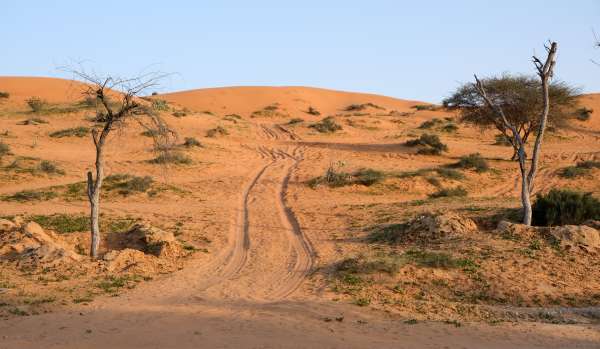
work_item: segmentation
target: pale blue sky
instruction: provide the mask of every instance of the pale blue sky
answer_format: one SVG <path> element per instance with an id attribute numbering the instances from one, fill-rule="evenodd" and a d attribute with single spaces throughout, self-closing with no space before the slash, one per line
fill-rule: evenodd
<path id="1" fill-rule="evenodd" d="M 2 42 L 0 53 L 0 75 L 55 76 L 69 77 L 55 68 L 69 62 L 85 60 L 88 67 L 125 76 L 147 69 L 176 73 L 163 86 L 164 91 L 232 85 L 298 85 L 377 93 L 396 97 L 438 102 L 461 82 L 470 81 L 474 72 L 482 76 L 506 72 L 533 72 L 530 56 L 535 52 L 542 55 L 544 41 L 551 38 L 560 44 L 556 71 L 559 78 L 580 86 L 587 92 L 600 91 L 600 67 L 590 62 L 592 58 L 600 59 L 600 50 L 594 49 L 592 27 L 600 33 L 600 0 L 572 0 L 436 1 L 424 0 L 405 2 L 397 0 L 346 1 L 285 1 L 281 0 L 161 1 L 47 1 L 7 0 L 0 5 L 0 30 Z"/>

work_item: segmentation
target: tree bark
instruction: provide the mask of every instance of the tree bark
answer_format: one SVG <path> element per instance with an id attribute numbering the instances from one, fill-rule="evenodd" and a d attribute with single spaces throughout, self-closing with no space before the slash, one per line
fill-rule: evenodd
<path id="1" fill-rule="evenodd" d="M 97 259 L 100 241 L 99 215 L 100 211 L 100 192 L 104 176 L 103 163 L 103 149 L 105 138 L 109 131 L 105 128 L 99 139 L 95 130 L 92 133 L 94 144 L 96 148 L 96 159 L 95 164 L 96 176 L 95 181 L 91 171 L 87 173 L 88 198 L 90 203 L 90 218 L 91 238 L 90 255 L 92 259 Z"/>

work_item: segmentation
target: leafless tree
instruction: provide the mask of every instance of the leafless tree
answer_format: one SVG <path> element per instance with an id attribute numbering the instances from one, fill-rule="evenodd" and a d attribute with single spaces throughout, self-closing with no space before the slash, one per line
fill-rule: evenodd
<path id="1" fill-rule="evenodd" d="M 174 134 L 158 114 L 144 101 L 139 98 L 147 90 L 158 85 L 166 75 L 157 73 L 150 73 L 131 78 L 124 79 L 111 76 L 104 76 L 100 77 L 86 72 L 82 69 L 68 69 L 74 76 L 85 84 L 83 94 L 88 98 L 92 98 L 96 100 L 103 116 L 96 119 L 98 127 L 92 128 L 92 138 L 96 153 L 95 162 L 95 178 L 92 171 L 87 172 L 87 194 L 90 205 L 91 237 L 90 255 L 95 260 L 98 256 L 100 237 L 99 213 L 100 209 L 100 194 L 104 176 L 104 153 L 106 142 L 111 131 L 124 128 L 129 120 L 136 121 L 146 129 L 153 130 L 152 134 L 155 142 L 155 149 L 162 151 L 169 149 L 167 145 L 169 135 Z"/>
<path id="2" fill-rule="evenodd" d="M 549 87 L 556 61 L 557 43 L 551 42 L 549 46 L 545 46 L 547 53 L 546 60 L 543 62 L 535 56 L 533 56 L 533 62 L 535 66 L 541 82 L 541 90 L 543 101 L 543 107 L 539 117 L 539 123 L 530 164 L 528 169 L 528 156 L 525 148 L 525 144 L 516 126 L 509 122 L 501 106 L 493 102 L 488 96 L 483 82 L 475 75 L 475 86 L 478 92 L 488 106 L 493 110 L 497 117 L 501 119 L 505 128 L 510 131 L 514 146 L 517 152 L 521 176 L 521 199 L 524 212 L 523 224 L 527 225 L 531 225 L 532 213 L 531 199 L 530 199 L 534 186 L 534 180 L 537 172 L 539 159 L 550 106 Z"/>

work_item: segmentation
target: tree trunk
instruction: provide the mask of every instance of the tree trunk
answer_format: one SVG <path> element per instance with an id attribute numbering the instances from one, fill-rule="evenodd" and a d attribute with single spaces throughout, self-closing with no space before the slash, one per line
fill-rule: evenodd
<path id="1" fill-rule="evenodd" d="M 530 226 L 532 222 L 532 208 L 527 177 L 524 173 L 522 176 L 522 182 L 521 199 L 524 213 L 523 220 L 523 224 Z"/>
<path id="2" fill-rule="evenodd" d="M 96 170 L 96 179 L 94 180 L 91 171 L 87 173 L 88 197 L 90 204 L 90 218 L 91 238 L 90 255 L 92 259 L 97 259 L 100 241 L 99 217 L 100 207 L 100 191 L 103 179 L 103 154 L 102 149 L 104 142 L 104 136 L 98 140 L 94 139 L 96 147 L 96 160 L 95 164 Z"/>

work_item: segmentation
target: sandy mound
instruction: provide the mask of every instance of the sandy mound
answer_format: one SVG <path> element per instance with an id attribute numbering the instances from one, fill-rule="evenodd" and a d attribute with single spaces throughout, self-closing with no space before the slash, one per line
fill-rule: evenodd
<path id="1" fill-rule="evenodd" d="M 529 239 L 539 237 L 552 240 L 564 250 L 574 252 L 580 252 L 593 253 L 600 252 L 600 231 L 587 225 L 569 225 L 554 227 L 538 227 L 526 226 L 522 224 L 517 224 L 505 221 L 501 221 L 496 230 L 497 234 L 521 237 Z"/>
<path id="2" fill-rule="evenodd" d="M 374 232 L 371 236 L 372 240 L 379 241 L 384 241 L 397 243 L 406 242 L 430 241 L 435 240 L 450 239 L 462 236 L 467 236 L 477 232 L 477 225 L 470 219 L 451 212 L 440 214 L 436 214 L 430 213 L 419 216 L 412 220 L 402 224 L 393 225 L 382 228 Z"/>
<path id="3" fill-rule="evenodd" d="M 182 249 L 181 245 L 176 239 L 173 233 L 164 231 L 148 224 L 137 224 L 126 233 L 122 241 L 122 249 L 132 249 L 144 252 L 160 258 L 178 258 L 182 253 Z"/>
<path id="4" fill-rule="evenodd" d="M 36 222 L 30 222 L 26 224 L 19 224 L 19 221 L 14 222 L 3 220 L 0 223 L 0 258 L 18 261 L 19 265 L 38 266 L 54 266 L 81 261 L 84 257 L 76 253 L 73 247 L 68 244 L 57 235 L 51 232 L 45 232 Z"/>
<path id="5" fill-rule="evenodd" d="M 82 99 L 82 92 L 85 86 L 81 83 L 76 81 L 56 78 L 36 77 L 0 77 L 0 90 L 6 92 L 10 93 L 9 101 L 22 102 L 33 96 L 36 96 L 52 103 L 63 103 L 77 101 Z"/>

